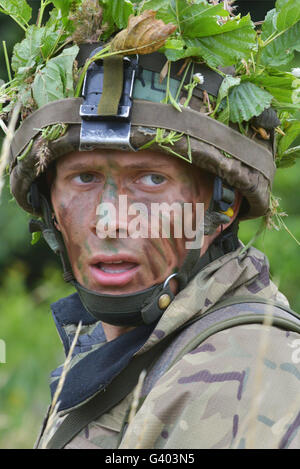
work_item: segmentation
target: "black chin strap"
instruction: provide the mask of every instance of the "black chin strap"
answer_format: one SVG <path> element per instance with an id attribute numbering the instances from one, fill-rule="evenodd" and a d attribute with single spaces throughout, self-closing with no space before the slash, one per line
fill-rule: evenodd
<path id="1" fill-rule="evenodd" d="M 61 234 L 55 227 L 50 206 L 47 200 L 38 190 L 36 184 L 32 184 L 29 200 L 34 209 L 43 213 L 43 220 L 31 220 L 29 227 L 31 232 L 41 231 L 45 240 L 53 251 L 60 256 L 62 264 L 64 280 L 74 285 L 85 308 L 96 319 L 113 325 L 124 326 L 136 326 L 142 324 L 151 324 L 160 318 L 175 296 L 169 285 L 171 278 L 176 278 L 178 289 L 177 293 L 184 289 L 192 278 L 207 265 L 222 256 L 238 248 L 239 244 L 237 233 L 238 225 L 236 221 L 220 234 L 208 248 L 204 255 L 200 257 L 201 247 L 189 250 L 183 265 L 178 272 L 171 275 L 163 283 L 135 293 L 123 295 L 111 295 L 98 293 L 87 289 L 78 283 L 73 275 Z M 226 210 L 226 204 L 231 205 L 232 201 L 227 201 L 224 206 L 223 200 L 220 208 L 220 201 L 214 196 L 211 204 L 205 216 L 208 221 L 212 216 L 216 226 L 227 222 L 231 219 L 221 211 L 219 209 Z M 204 235 L 212 232 L 211 222 L 204 229 Z M 221 184 L 217 182 L 215 186 Z"/>

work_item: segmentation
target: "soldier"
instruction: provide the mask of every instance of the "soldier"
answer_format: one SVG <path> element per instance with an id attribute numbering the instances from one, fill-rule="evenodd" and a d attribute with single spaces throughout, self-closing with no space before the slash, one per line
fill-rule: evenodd
<path id="1" fill-rule="evenodd" d="M 88 70 L 81 98 L 68 98 L 47 104 L 26 118 L 16 133 L 11 148 L 10 177 L 12 191 L 19 204 L 37 218 L 31 222 L 31 232 L 41 231 L 49 246 L 61 257 L 65 280 L 73 284 L 77 292 L 52 305 L 54 319 L 67 355 L 80 322 L 81 327 L 66 377 L 61 382 L 62 366 L 52 372 L 51 391 L 53 397 L 59 388 L 58 408 L 46 419 L 37 447 L 58 448 L 288 448 L 299 448 L 299 408 L 297 400 L 300 373 L 297 355 L 300 321 L 269 277 L 268 261 L 262 253 L 252 247 L 246 249 L 238 239 L 238 222 L 265 215 L 269 207 L 269 193 L 275 171 L 272 141 L 248 137 L 208 116 L 202 106 L 208 94 L 217 97 L 222 78 L 206 66 L 197 64 L 186 73 L 185 83 L 195 82 L 192 96 L 181 90 L 180 110 L 162 102 L 168 86 L 174 97 L 178 90 L 182 61 L 173 63 L 167 80 L 160 81 L 159 73 L 166 61 L 160 53 L 154 53 L 138 57 L 113 57 L 93 63 Z M 59 138 L 44 140 L 39 129 L 57 124 L 67 124 Z M 186 228 L 190 221 L 197 225 L 191 236 L 184 229 L 178 236 L 177 227 Z M 26 159 L 17 157 L 32 140 Z M 204 209 L 204 222 L 199 224 L 198 206 Z M 154 208 L 160 204 L 161 216 L 154 221 Z M 169 233 L 164 235 L 165 221 L 170 222 Z M 79 59 L 83 63 L 87 56 L 86 50 Z M 159 141 L 157 129 L 162 129 Z"/>

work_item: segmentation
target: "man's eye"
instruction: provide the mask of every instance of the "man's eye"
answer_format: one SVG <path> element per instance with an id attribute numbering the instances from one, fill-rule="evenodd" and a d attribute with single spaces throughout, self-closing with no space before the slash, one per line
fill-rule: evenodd
<path id="1" fill-rule="evenodd" d="M 150 175 L 146 175 L 140 178 L 139 181 L 146 185 L 150 186 L 154 186 L 162 184 L 167 179 L 163 176 L 158 174 L 148 174 Z"/>
<path id="2" fill-rule="evenodd" d="M 75 177 L 75 181 L 77 182 L 84 183 L 90 183 L 95 181 L 95 175 L 90 173 L 82 173 Z"/>

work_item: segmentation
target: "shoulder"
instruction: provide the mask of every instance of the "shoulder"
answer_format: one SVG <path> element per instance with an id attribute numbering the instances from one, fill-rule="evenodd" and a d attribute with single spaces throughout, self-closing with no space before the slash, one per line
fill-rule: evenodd
<path id="1" fill-rule="evenodd" d="M 147 395 L 139 412 L 134 420 L 138 428 L 143 427 L 146 418 L 149 429 L 156 437 L 157 447 L 198 448 L 219 448 L 242 447 L 272 448 L 300 443 L 289 430 L 293 427 L 298 407 L 293 410 L 300 390 L 300 337 L 298 333 L 285 331 L 277 327 L 258 324 L 249 324 L 232 327 L 215 333 L 180 358 L 160 377 Z M 251 433 L 254 427 L 256 440 L 251 444 Z"/>

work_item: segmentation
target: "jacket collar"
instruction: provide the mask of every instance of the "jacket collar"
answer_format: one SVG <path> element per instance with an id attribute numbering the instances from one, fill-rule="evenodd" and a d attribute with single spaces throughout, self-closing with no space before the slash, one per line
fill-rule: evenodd
<path id="1" fill-rule="evenodd" d="M 65 379 L 63 387 L 58 399 L 60 402 L 58 410 L 63 413 L 67 412 L 88 400 L 95 394 L 107 386 L 113 378 L 125 368 L 134 354 L 141 348 L 155 327 L 155 323 L 151 325 L 142 325 L 131 330 L 111 341 L 107 342 L 101 323 L 92 318 L 84 309 L 77 293 L 60 300 L 52 305 L 52 313 L 67 355 L 73 340 L 78 322 L 82 320 L 82 328 L 74 350 L 69 369 Z M 56 390 L 62 373 L 63 365 L 52 372 L 50 387 L 52 398 Z"/>

